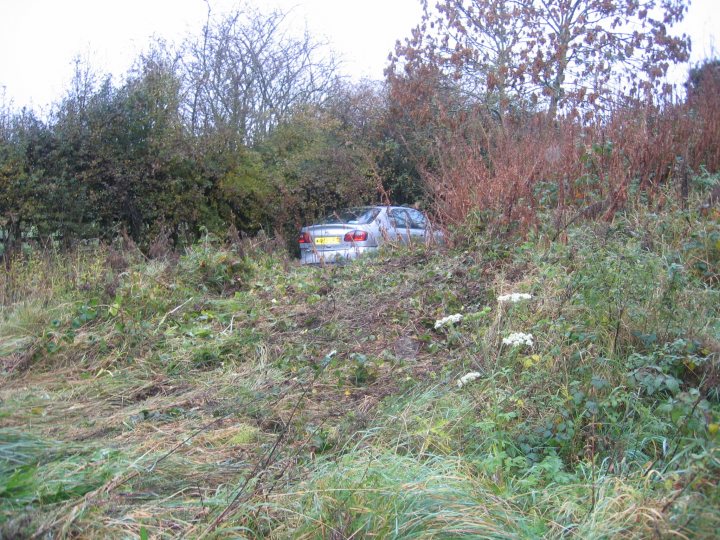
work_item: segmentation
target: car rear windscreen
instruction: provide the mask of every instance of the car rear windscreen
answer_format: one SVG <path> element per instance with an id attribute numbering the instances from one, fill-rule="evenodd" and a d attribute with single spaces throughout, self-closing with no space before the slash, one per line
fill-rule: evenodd
<path id="1" fill-rule="evenodd" d="M 376 218 L 380 211 L 378 208 L 364 207 L 362 208 L 352 208 L 332 213 L 320 222 L 322 224 L 348 224 L 352 225 L 357 224 L 361 225 L 370 223 Z"/>

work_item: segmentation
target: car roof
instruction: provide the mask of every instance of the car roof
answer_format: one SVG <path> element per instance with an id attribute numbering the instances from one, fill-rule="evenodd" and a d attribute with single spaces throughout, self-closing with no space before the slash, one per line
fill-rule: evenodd
<path id="1" fill-rule="evenodd" d="M 380 209 L 378 210 L 386 209 L 391 210 L 396 209 L 415 210 L 421 212 L 421 210 L 408 206 L 386 205 L 363 205 L 359 206 L 350 206 L 341 208 L 340 212 L 348 210 L 359 210 Z"/>
<path id="2" fill-rule="evenodd" d="M 370 206 L 366 206 L 348 207 L 351 208 L 363 208 L 392 209 L 415 209 L 415 208 L 407 206 L 385 205 L 368 205 Z"/>

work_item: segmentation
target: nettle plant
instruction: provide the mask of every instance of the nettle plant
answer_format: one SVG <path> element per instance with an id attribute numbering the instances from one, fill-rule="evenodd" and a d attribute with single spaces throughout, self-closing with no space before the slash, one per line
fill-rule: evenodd
<path id="1" fill-rule="evenodd" d="M 628 375 L 630 382 L 641 390 L 645 395 L 664 394 L 676 395 L 685 386 L 697 384 L 701 376 L 702 368 L 711 358 L 696 340 L 678 339 L 672 342 L 663 344 L 646 353 L 633 353 L 627 358 Z"/>
<path id="2" fill-rule="evenodd" d="M 99 311 L 99 304 L 97 298 L 90 301 L 79 305 L 72 314 L 72 318 L 68 321 L 63 322 L 61 319 L 53 319 L 50 323 L 49 328 L 44 332 L 45 349 L 50 354 L 58 352 L 61 348 L 63 343 L 72 344 L 81 330 L 98 317 Z M 93 340 L 94 336 L 91 335 L 88 339 Z"/>
<path id="3" fill-rule="evenodd" d="M 681 250 L 683 258 L 690 268 L 692 273 L 710 285 L 717 286 L 720 282 L 720 223 L 708 221 L 693 230 L 689 237 L 683 244 Z"/>

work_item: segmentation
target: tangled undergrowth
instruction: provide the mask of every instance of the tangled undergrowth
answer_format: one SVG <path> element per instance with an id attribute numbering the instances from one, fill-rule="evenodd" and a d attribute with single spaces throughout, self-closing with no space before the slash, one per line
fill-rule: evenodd
<path id="1" fill-rule="evenodd" d="M 720 460 L 718 426 L 720 419 L 720 223 L 691 210 L 660 214 L 636 208 L 608 223 L 578 223 L 567 229 L 567 241 L 556 241 L 541 227 L 525 240 L 472 232 L 458 238 L 454 248 L 397 247 L 345 266 L 306 269 L 280 255 L 226 246 L 208 238 L 180 256 L 149 260 L 128 248 L 87 246 L 70 253 L 34 251 L 8 265 L 0 283 L 0 537 L 272 538 L 447 537 L 530 538 L 713 537 L 720 526 Z"/>

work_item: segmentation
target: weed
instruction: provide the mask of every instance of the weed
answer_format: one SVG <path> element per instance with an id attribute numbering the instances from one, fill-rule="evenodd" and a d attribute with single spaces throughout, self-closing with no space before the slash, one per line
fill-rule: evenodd
<path id="1" fill-rule="evenodd" d="M 31 256 L 14 262 L 0 321 L 2 379 L 0 394 L 0 516 L 2 534 L 105 536 L 200 536 L 206 531 L 220 537 L 346 537 L 368 535 L 422 537 L 646 537 L 654 534 L 711 537 L 720 525 L 717 374 L 719 332 L 717 283 L 694 264 L 709 257 L 707 234 L 691 248 L 694 231 L 711 231 L 711 221 L 690 211 L 659 214 L 640 205 L 604 224 L 570 223 L 555 242 L 554 214 L 543 215 L 537 229 L 522 239 L 485 222 L 445 251 L 417 246 L 384 250 L 375 257 L 337 268 L 285 267 L 287 261 L 244 244 L 243 255 L 209 237 L 177 258 L 117 260 L 101 247 L 93 254 Z M 621 143 L 588 152 L 584 193 L 597 198 Z M 32 270 L 46 269 L 45 287 L 35 291 Z M 517 346 L 502 343 L 514 332 L 524 336 Z M 544 187 L 546 197 L 568 196 Z M 86 269 L 74 268 L 78 260 L 89 262 Z"/>

